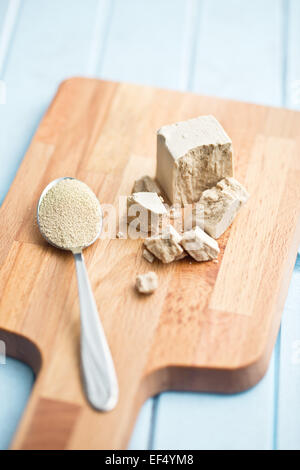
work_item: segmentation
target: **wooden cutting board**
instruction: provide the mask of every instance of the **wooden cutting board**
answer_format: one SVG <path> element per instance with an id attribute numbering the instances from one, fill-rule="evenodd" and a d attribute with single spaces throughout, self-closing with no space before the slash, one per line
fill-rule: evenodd
<path id="1" fill-rule="evenodd" d="M 29 363 L 37 373 L 36 384 L 12 446 L 16 449 L 93 449 L 126 447 L 135 419 L 143 401 L 149 396 L 168 389 L 233 393 L 247 389 L 259 381 L 266 371 L 276 337 L 300 238 L 299 214 L 300 210 L 300 113 L 184 93 L 75 77 L 63 83 L 36 134 L 1 209 L 0 272 L 0 339 L 6 340 L 7 354 Z M 88 183 L 98 196 L 101 203 L 118 205 L 119 195 L 129 195 L 134 180 L 145 174 L 155 174 L 156 131 L 161 125 L 205 114 L 213 114 L 219 120 L 233 140 L 235 152 L 235 175 L 249 190 L 251 198 L 231 227 L 220 240 L 221 254 L 218 262 L 196 263 L 186 259 L 172 265 L 150 264 L 141 257 L 141 241 L 101 239 L 84 253 L 99 310 L 115 361 L 120 387 L 120 400 L 115 410 L 108 413 L 95 412 L 86 402 L 80 377 L 79 348 L 79 310 L 74 262 L 71 254 L 54 249 L 44 243 L 35 224 L 36 203 L 43 188 L 52 180 L 61 176 L 74 176 Z M 159 277 L 159 288 L 151 297 L 138 296 L 133 287 L 136 274 L 154 269 Z"/>

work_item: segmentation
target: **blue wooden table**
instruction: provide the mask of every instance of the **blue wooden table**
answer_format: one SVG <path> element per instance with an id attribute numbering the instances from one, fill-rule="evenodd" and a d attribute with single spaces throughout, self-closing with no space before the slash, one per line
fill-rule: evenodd
<path id="1" fill-rule="evenodd" d="M 0 104 L 0 203 L 5 196 L 37 126 L 60 81 L 74 75 L 94 76 L 116 80 L 123 80 L 176 89 L 187 90 L 265 104 L 300 109 L 300 0 L 23 0 L 0 0 L 0 88 L 6 90 L 6 104 Z M 267 375 L 256 387 L 242 394 L 231 396 L 188 393 L 165 393 L 148 401 L 143 407 L 130 443 L 131 449 L 300 449 L 300 256 L 298 256 L 283 317 L 281 328 Z M 5 366 L 0 364 L 0 448 L 7 448 L 28 398 L 34 379 L 31 369 L 20 362 L 7 358 Z"/>

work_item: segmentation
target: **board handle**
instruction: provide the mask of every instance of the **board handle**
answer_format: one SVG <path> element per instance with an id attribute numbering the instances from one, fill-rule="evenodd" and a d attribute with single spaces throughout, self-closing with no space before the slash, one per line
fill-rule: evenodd
<path id="1" fill-rule="evenodd" d="M 80 304 L 81 330 L 81 365 L 85 391 L 87 398 L 90 403 L 96 410 L 105 411 L 110 411 L 116 406 L 118 399 L 118 384 L 114 365 L 111 354 L 101 322 L 98 313 L 96 304 L 89 280 L 82 252 L 74 254 L 76 267 L 78 288 Z"/>

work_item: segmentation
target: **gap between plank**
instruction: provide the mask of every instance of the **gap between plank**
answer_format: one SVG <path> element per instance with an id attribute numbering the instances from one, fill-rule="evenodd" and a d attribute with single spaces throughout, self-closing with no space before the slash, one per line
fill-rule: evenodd
<path id="1" fill-rule="evenodd" d="M 91 44 L 90 53 L 88 59 L 86 72 L 88 76 L 92 76 L 96 74 L 98 68 L 100 70 L 102 65 L 106 43 L 111 22 L 112 15 L 114 4 L 114 0 L 98 0 L 97 12 L 96 10 L 94 29 Z"/>
<path id="2" fill-rule="evenodd" d="M 202 0 L 188 0 L 187 2 L 185 18 L 184 37 L 184 42 L 179 80 L 179 88 L 182 90 L 186 90 L 191 91 L 193 86 L 197 49 L 197 25 L 199 25 L 200 12 L 201 8 Z"/>
<path id="3" fill-rule="evenodd" d="M 287 78 L 288 56 L 288 46 L 289 41 L 288 37 L 289 29 L 289 20 L 290 4 L 290 0 L 282 0 L 281 8 L 282 16 L 282 99 L 282 106 L 285 107 L 287 106 L 287 88 L 289 85 L 287 82 Z"/>
<path id="4" fill-rule="evenodd" d="M 21 0 L 10 0 L 8 4 L 3 27 L 2 32 L 0 36 L 0 79 L 2 79 L 4 74 L 4 70 L 9 48 L 14 32 L 17 21 L 18 16 L 21 5 Z"/>
<path id="5" fill-rule="evenodd" d="M 287 106 L 287 77 L 288 55 L 288 44 L 289 22 L 290 0 L 282 0 L 281 4 L 282 20 L 282 95 L 281 99 L 283 108 Z M 278 446 L 278 433 L 279 397 L 280 375 L 280 364 L 281 342 L 281 325 L 280 327 L 274 353 L 274 400 L 273 423 L 273 450 L 276 450 Z"/>
<path id="6" fill-rule="evenodd" d="M 281 334 L 281 327 L 280 327 L 275 347 L 274 356 L 274 400 L 273 407 L 274 405 L 273 418 L 273 450 L 277 450 L 278 440 L 278 417 L 279 395 L 280 373 L 280 368 Z"/>
<path id="7" fill-rule="evenodd" d="M 159 399 L 160 395 L 157 395 L 152 398 L 153 401 L 151 410 L 150 427 L 148 443 L 147 450 L 154 450 L 154 446 L 155 432 L 157 418 Z"/>

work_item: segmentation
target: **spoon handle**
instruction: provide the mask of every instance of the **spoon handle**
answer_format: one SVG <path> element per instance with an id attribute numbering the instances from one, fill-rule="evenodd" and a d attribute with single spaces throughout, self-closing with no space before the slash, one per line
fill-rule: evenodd
<path id="1" fill-rule="evenodd" d="M 98 313 L 96 304 L 89 281 L 82 252 L 74 254 L 76 267 L 80 305 L 81 327 L 81 364 L 85 390 L 88 399 L 91 405 L 97 410 L 106 411 L 112 410 L 116 406 L 118 399 L 118 384 L 115 370 L 110 350 L 105 335 Z"/>

